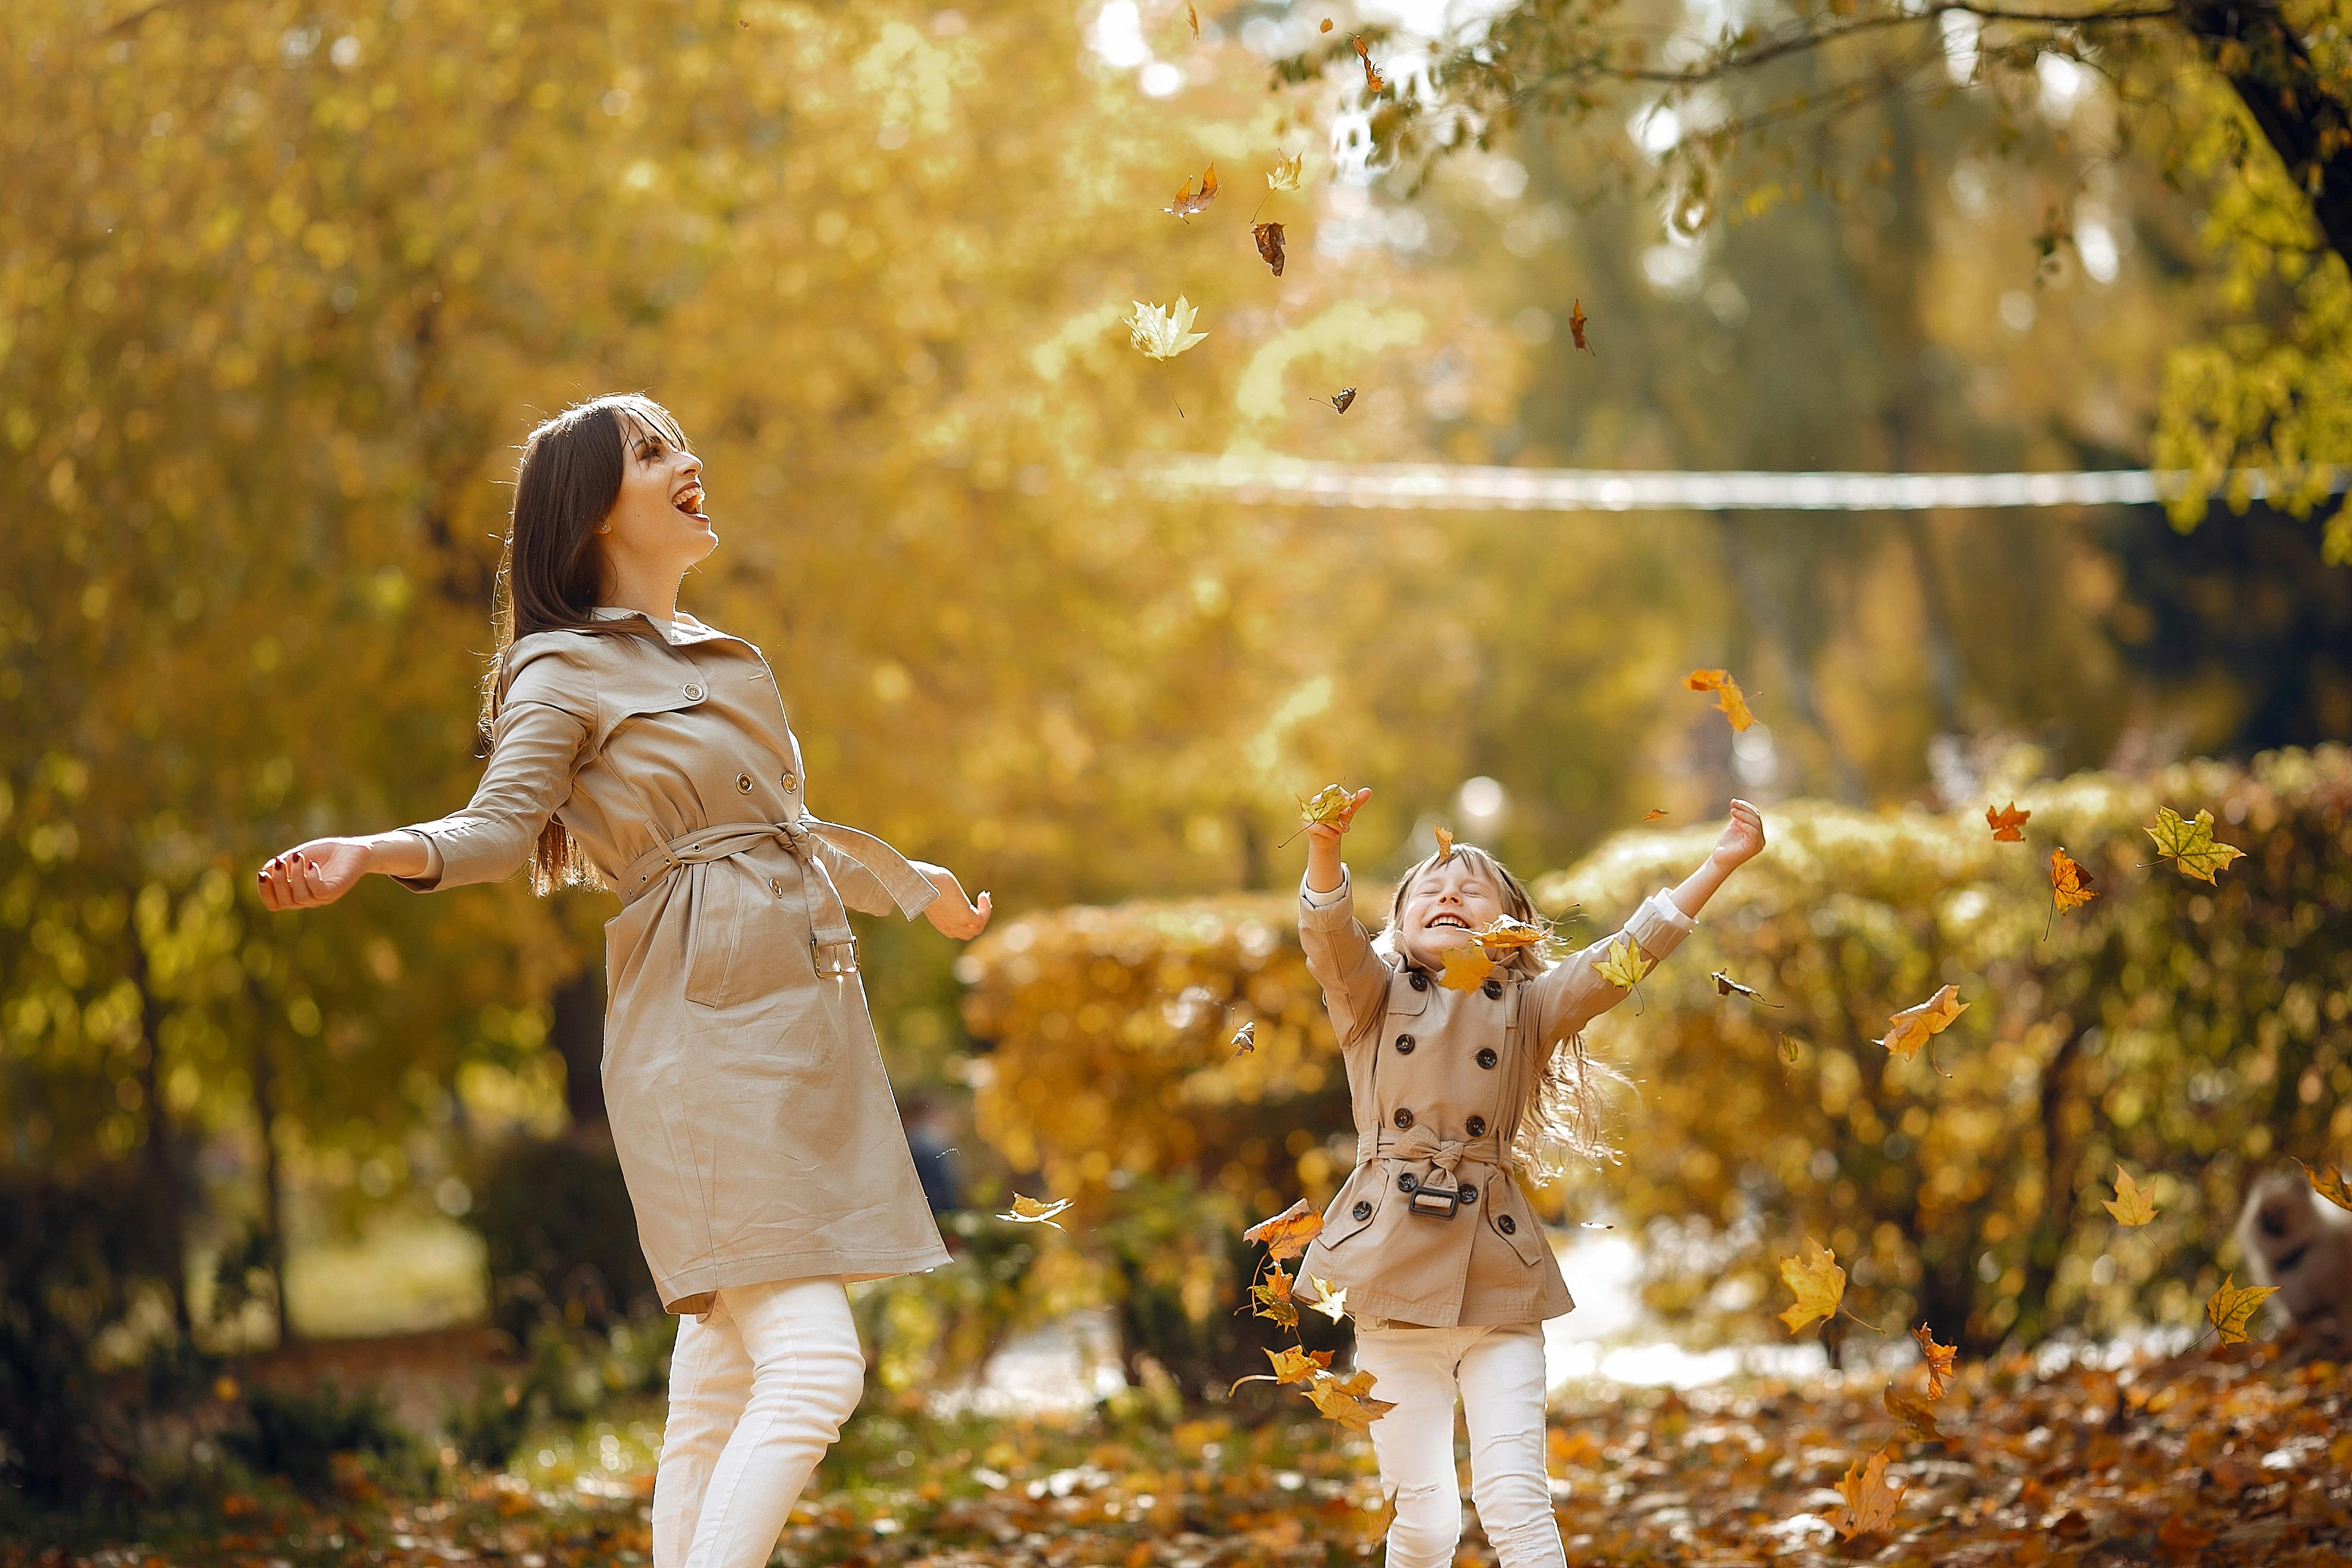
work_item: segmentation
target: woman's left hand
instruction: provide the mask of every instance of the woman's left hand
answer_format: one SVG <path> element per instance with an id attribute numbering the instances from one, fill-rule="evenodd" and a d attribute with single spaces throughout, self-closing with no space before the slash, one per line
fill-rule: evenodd
<path id="1" fill-rule="evenodd" d="M 916 868 L 940 890 L 941 896 L 925 909 L 925 915 L 940 932 L 958 940 L 967 940 L 979 935 L 988 923 L 992 908 L 991 895 L 983 889 L 975 903 L 968 899 L 954 874 L 946 868 L 919 862 Z"/>

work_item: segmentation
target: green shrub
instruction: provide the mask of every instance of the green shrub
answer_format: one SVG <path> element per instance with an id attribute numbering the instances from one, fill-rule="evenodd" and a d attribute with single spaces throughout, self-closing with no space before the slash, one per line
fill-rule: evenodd
<path id="1" fill-rule="evenodd" d="M 482 1173 L 466 1222 L 483 1238 L 496 1324 L 521 1344 L 543 1321 L 565 1321 L 600 1333 L 628 1319 L 661 1310 L 638 1240 L 635 1212 L 610 1141 L 583 1130 L 552 1139 L 512 1138 L 495 1149 Z"/>
<path id="2" fill-rule="evenodd" d="M 226 1429 L 222 1439 L 228 1451 L 257 1470 L 281 1476 L 308 1491 L 325 1488 L 332 1478 L 331 1460 L 339 1453 L 372 1454 L 394 1459 L 410 1458 L 415 1452 L 413 1438 L 395 1423 L 379 1391 L 372 1387 L 347 1394 L 331 1376 L 314 1391 L 261 1386 L 247 1389 L 244 1402 L 245 1425 Z"/>

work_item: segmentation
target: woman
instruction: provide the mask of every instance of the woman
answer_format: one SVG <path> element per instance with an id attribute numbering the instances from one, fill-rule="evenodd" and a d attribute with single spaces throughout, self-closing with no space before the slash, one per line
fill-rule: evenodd
<path id="1" fill-rule="evenodd" d="M 807 816 L 800 750 L 760 650 L 675 609 L 681 577 L 716 546 L 697 459 L 668 413 L 641 396 L 612 395 L 572 407 L 533 431 L 521 459 L 502 576 L 507 640 L 487 677 L 483 715 L 492 751 L 471 804 L 451 816 L 381 835 L 312 840 L 273 858 L 258 874 L 263 902 L 274 910 L 326 905 L 373 871 L 423 891 L 500 879 L 529 859 L 538 892 L 568 884 L 613 888 L 624 907 L 607 924 L 609 1005 L 603 1077 L 612 1129 L 647 1258 L 667 1310 L 682 1315 L 652 1518 L 656 1568 L 756 1568 L 766 1562 L 807 1479 L 857 1402 L 865 1366 L 843 1286 L 948 1262 L 908 1152 L 866 1006 L 845 908 L 922 913 L 951 938 L 976 936 L 991 911 L 986 892 L 973 905 L 948 869 L 906 859 L 877 838 Z"/>

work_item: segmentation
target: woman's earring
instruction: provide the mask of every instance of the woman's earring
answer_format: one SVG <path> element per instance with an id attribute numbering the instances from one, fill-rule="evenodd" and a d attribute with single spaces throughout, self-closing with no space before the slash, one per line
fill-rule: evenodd
<path id="1" fill-rule="evenodd" d="M 603 524 L 598 527 L 597 531 L 601 534 L 606 534 L 610 532 L 610 524 Z"/>

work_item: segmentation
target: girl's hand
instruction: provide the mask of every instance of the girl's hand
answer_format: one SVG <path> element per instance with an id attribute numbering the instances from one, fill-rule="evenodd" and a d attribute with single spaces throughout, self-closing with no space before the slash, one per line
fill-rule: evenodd
<path id="1" fill-rule="evenodd" d="M 1328 824 L 1308 824 L 1305 829 L 1310 840 L 1335 845 L 1351 826 L 1353 816 L 1370 796 L 1373 791 L 1367 787 L 1357 791 L 1334 821 Z"/>
<path id="2" fill-rule="evenodd" d="M 272 911 L 319 907 L 333 902 L 352 888 L 372 868 L 370 849 L 364 841 L 352 838 L 331 837 L 311 840 L 273 858 L 258 872 L 258 888 L 264 906 Z"/>
<path id="3" fill-rule="evenodd" d="M 1730 804 L 1730 816 L 1711 857 L 1724 870 L 1733 869 L 1751 858 L 1765 847 L 1765 835 L 1759 813 L 1750 803 L 1735 798 Z"/>
<path id="4" fill-rule="evenodd" d="M 988 923 L 992 908 L 991 895 L 983 889 L 975 903 L 968 900 L 954 874 L 944 867 L 918 862 L 915 868 L 940 890 L 942 896 L 925 908 L 925 915 L 939 931 L 951 938 L 966 941 L 980 934 Z"/>

